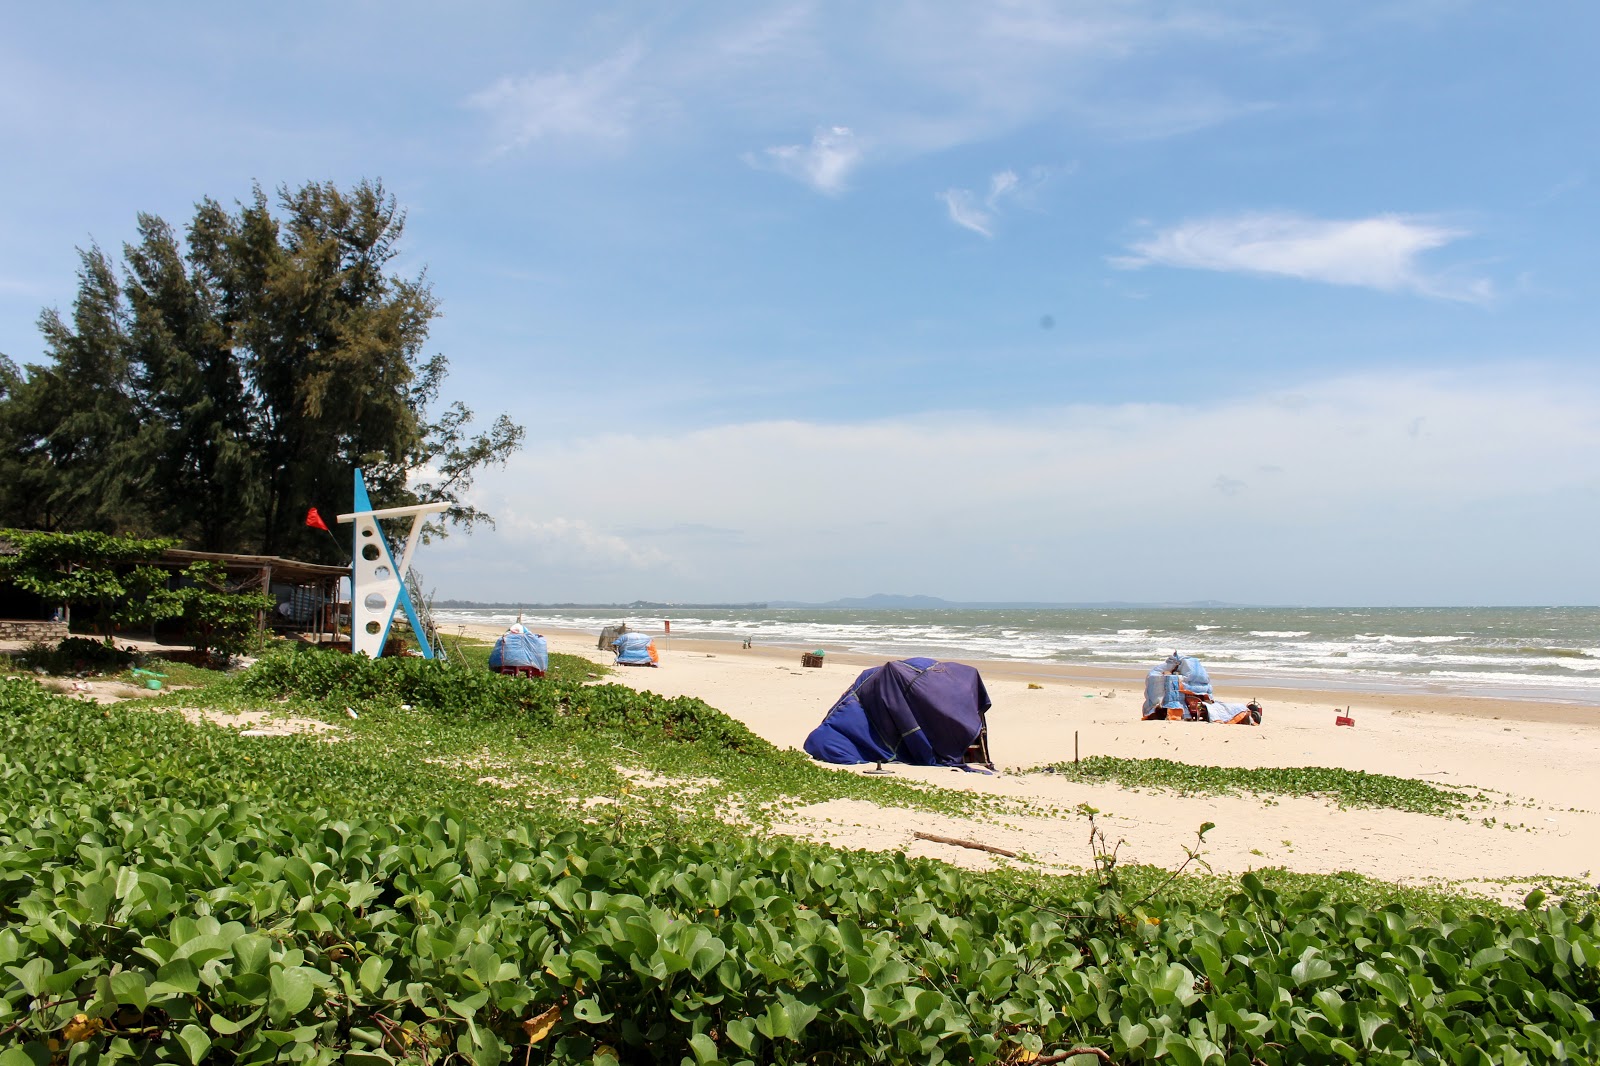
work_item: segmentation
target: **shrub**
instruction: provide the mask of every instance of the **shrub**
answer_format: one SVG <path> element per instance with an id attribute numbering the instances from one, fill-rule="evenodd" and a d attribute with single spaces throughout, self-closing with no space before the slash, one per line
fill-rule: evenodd
<path id="1" fill-rule="evenodd" d="M 54 646 L 43 642 L 33 642 L 18 655 L 19 662 L 31 669 L 39 669 L 51 674 L 62 675 L 85 671 L 118 672 L 138 662 L 138 653 L 129 648 L 118 648 L 105 642 L 79 637 L 67 637 Z"/>
<path id="2" fill-rule="evenodd" d="M 688 742 L 710 742 L 738 752 L 773 752 L 773 746 L 730 717 L 693 697 L 668 698 L 615 684 L 587 685 L 571 681 L 506 677 L 447 660 L 400 657 L 374 659 L 301 646 L 266 656 L 241 675 L 236 684 L 245 695 L 261 698 L 296 696 L 307 701 L 354 705 L 368 703 L 391 707 L 407 705 L 418 711 L 443 717 L 486 719 L 514 718 L 535 726 L 550 726 L 563 719 L 599 728 L 659 730 L 667 739 Z"/>

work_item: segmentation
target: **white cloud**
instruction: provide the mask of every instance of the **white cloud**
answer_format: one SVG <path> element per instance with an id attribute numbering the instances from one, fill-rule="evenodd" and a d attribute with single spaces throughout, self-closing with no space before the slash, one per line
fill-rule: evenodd
<path id="1" fill-rule="evenodd" d="M 938 194 L 939 199 L 945 203 L 951 222 L 987 237 L 993 236 L 991 215 L 976 205 L 973 195 L 969 190 L 952 188 Z"/>
<path id="2" fill-rule="evenodd" d="M 496 128 L 497 151 L 505 152 L 543 140 L 567 139 L 609 142 L 623 141 L 630 134 L 638 100 L 630 81 L 643 53 L 637 45 L 629 45 L 608 59 L 582 69 L 502 78 L 469 98 L 468 104 L 489 114 Z"/>
<path id="3" fill-rule="evenodd" d="M 1600 453 L 1600 388 L 1581 379 L 1547 379 L 1531 368 L 1514 367 L 1455 374 L 1374 374 L 1303 382 L 1294 392 L 1211 399 L 1203 411 L 1182 403 L 1086 404 L 1007 414 L 952 412 L 852 423 L 777 421 L 722 425 L 682 433 L 622 434 L 547 442 L 483 478 L 482 506 L 502 519 L 499 531 L 471 541 L 487 572 L 498 558 L 529 559 L 540 583 L 519 593 L 541 599 L 818 597 L 894 587 L 970 599 L 1226 599 L 1268 601 L 1461 602 L 1492 595 L 1500 602 L 1590 602 L 1600 586 L 1573 568 L 1588 524 L 1600 520 L 1600 484 L 1589 457 Z M 1181 595 L 1167 588 L 1176 556 L 1203 561 L 1206 589 Z M 527 510 L 531 498 L 562 519 L 527 526 L 505 520 L 504 509 Z M 623 487 L 596 492 L 595 472 L 626 467 L 642 471 Z M 556 545 L 585 561 L 581 581 L 552 559 Z M 691 537 L 660 533 L 686 527 L 739 531 L 737 536 Z M 1021 566 L 1018 553 L 1051 562 Z"/>
<path id="4" fill-rule="evenodd" d="M 991 174 L 989 190 L 980 207 L 974 192 L 966 189 L 951 188 L 938 194 L 938 199 L 945 203 L 951 222 L 987 237 L 993 237 L 993 224 L 1004 199 L 1017 196 L 1023 187 L 1017 173 L 1008 169 Z M 1036 187 L 1048 172 L 1043 168 L 1035 168 L 1031 183 Z"/>
<path id="5" fill-rule="evenodd" d="M 847 127 L 836 126 L 817 130 L 809 145 L 793 145 L 768 147 L 762 157 L 748 159 L 754 165 L 766 165 L 779 172 L 803 182 L 820 192 L 833 195 L 841 192 L 850 173 L 864 160 L 864 147 L 860 138 Z"/>
<path id="6" fill-rule="evenodd" d="M 649 543 L 640 544 L 597 527 L 587 520 L 562 517 L 535 519 L 516 509 L 496 515 L 497 527 L 508 539 L 516 541 L 542 564 L 589 570 L 611 571 L 618 569 L 635 571 L 670 564 L 670 557 Z"/>
<path id="7" fill-rule="evenodd" d="M 1015 172 L 1010 170 L 1005 170 L 991 175 L 990 191 L 986 201 L 992 209 L 1003 196 L 1015 192 L 1018 186 L 1019 180 Z"/>
<path id="8" fill-rule="evenodd" d="M 1274 275 L 1389 291 L 1408 291 L 1442 299 L 1482 302 L 1493 297 L 1493 288 L 1489 280 L 1426 272 L 1419 260 L 1424 253 L 1444 246 L 1468 233 L 1403 215 L 1382 215 L 1356 220 L 1323 220 L 1290 213 L 1248 213 L 1186 221 L 1130 246 L 1133 255 L 1112 259 L 1114 264 L 1128 269 L 1156 265 L 1217 271 Z"/>
<path id="9" fill-rule="evenodd" d="M 935 18 L 915 5 L 882 4 L 844 18 L 826 6 L 804 1 L 751 11 L 645 22 L 596 17 L 586 31 L 618 49 L 612 58 L 586 67 L 532 66 L 532 71 L 501 78 L 470 98 L 493 118 L 498 149 L 506 151 L 560 138 L 622 145 L 644 129 L 644 118 L 737 131 L 747 144 L 770 144 L 770 130 L 792 129 L 821 115 L 850 116 L 852 127 L 872 133 L 871 162 L 895 160 L 993 139 L 1035 123 L 1066 120 L 1122 136 L 1161 137 L 1235 119 L 1260 105 L 1239 102 L 1211 80 L 1133 72 L 1134 91 L 1119 89 L 1131 67 L 1193 48 L 1262 51 L 1304 37 L 1304 30 L 1279 14 L 1251 21 L 1213 14 L 1198 4 L 1193 14 L 1148 0 L 1105 5 L 1039 3 L 1010 0 L 989 4 L 945 6 Z M 845 149 L 824 133 L 810 144 L 782 144 L 747 156 L 828 192 L 838 192 L 851 170 L 868 160 L 856 145 Z"/>

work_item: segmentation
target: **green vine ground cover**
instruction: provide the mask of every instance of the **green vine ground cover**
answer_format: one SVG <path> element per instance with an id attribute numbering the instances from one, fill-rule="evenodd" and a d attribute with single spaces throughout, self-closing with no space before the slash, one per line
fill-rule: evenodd
<path id="1" fill-rule="evenodd" d="M 1422 814 L 1449 815 L 1461 811 L 1470 803 L 1487 801 L 1489 797 L 1471 791 L 1441 786 L 1417 780 L 1329 767 L 1257 768 L 1201 766 L 1157 758 L 1133 759 L 1094 755 L 1077 763 L 1061 762 L 1038 769 L 1070 780 L 1091 783 L 1111 782 L 1125 787 L 1156 788 L 1187 794 L 1254 793 L 1268 795 L 1311 796 L 1335 800 L 1340 806 L 1388 808 Z"/>
<path id="2" fill-rule="evenodd" d="M 337 743 L 306 737 L 251 738 L 169 714 L 101 707 L 43 694 L 31 681 L 0 681 L 0 1040 L 0 1062 L 333 1062 L 1022 1062 L 1088 1047 L 1073 1062 L 1579 1062 L 1600 1056 L 1600 947 L 1593 914 L 1570 905 L 1511 911 L 1413 894 L 1384 905 L 1384 886 L 1354 878 L 1183 878 L 1150 895 L 1157 871 L 1120 870 L 1080 877 L 964 873 L 928 862 L 750 837 L 748 830 L 686 818 L 609 818 L 589 826 L 565 796 L 531 790 L 515 803 L 449 754 L 483 750 L 488 731 L 553 766 L 615 760 L 618 748 L 673 753 L 672 764 L 704 778 L 769 761 L 770 748 L 721 749 L 742 728 L 700 705 L 616 693 L 557 680 L 479 708 L 420 708 L 428 682 L 395 665 L 379 678 L 317 675 L 345 686 L 323 710 L 348 728 Z M 211 692 L 218 706 L 291 683 L 305 686 L 288 704 L 308 706 L 319 662 L 264 669 Z M 833 786 L 922 790 L 808 768 Z M 341 698 L 366 692 L 352 721 Z"/>

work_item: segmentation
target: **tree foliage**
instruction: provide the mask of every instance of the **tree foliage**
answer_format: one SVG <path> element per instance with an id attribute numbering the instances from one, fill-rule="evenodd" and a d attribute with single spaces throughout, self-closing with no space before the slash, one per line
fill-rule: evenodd
<path id="1" fill-rule="evenodd" d="M 47 309 L 40 318 L 47 362 L 22 368 L 0 358 L 0 523 L 43 530 L 80 529 L 177 537 L 201 549 L 326 556 L 332 545 L 301 524 L 307 506 L 338 512 L 349 502 L 350 469 L 361 466 L 376 506 L 397 506 L 425 499 L 451 502 L 443 521 L 466 528 L 489 518 L 463 499 L 479 469 L 506 459 L 521 443 L 523 431 L 503 414 L 480 432 L 462 403 L 438 406 L 448 364 L 443 355 L 425 353 L 429 325 L 440 311 L 425 274 L 407 278 L 391 271 L 404 233 L 405 215 L 379 182 L 363 182 L 346 191 L 328 182 L 281 189 L 275 205 L 260 188 L 231 211 L 212 199 L 201 200 L 184 234 L 153 214 L 138 217 L 138 240 L 125 246 L 120 266 L 96 246 L 84 252 L 71 316 Z"/>

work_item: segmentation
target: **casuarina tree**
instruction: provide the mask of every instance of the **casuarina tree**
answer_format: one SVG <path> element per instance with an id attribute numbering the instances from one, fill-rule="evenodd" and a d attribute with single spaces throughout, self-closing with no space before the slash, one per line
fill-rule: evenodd
<path id="1" fill-rule="evenodd" d="M 348 501 L 350 470 L 359 465 L 377 507 L 443 499 L 453 504 L 434 532 L 490 519 L 464 501 L 476 472 L 505 459 L 520 445 L 524 431 L 503 414 L 481 429 L 462 403 L 439 405 L 448 361 L 426 351 L 429 326 L 440 310 L 424 273 L 410 278 L 393 271 L 406 216 L 379 182 L 363 182 L 345 191 L 328 182 L 281 189 L 274 202 L 260 188 L 233 209 L 203 199 L 183 234 L 156 216 L 140 215 L 137 242 L 125 245 L 121 268 L 96 248 L 86 253 L 71 318 L 47 310 L 41 319 L 48 362 L 20 368 L 0 360 L 0 473 L 28 479 L 28 491 L 0 490 L 0 523 L 37 528 L 87 528 L 174 536 L 200 548 L 317 556 L 330 554 L 333 544 L 301 523 L 307 506 L 341 511 Z"/>

